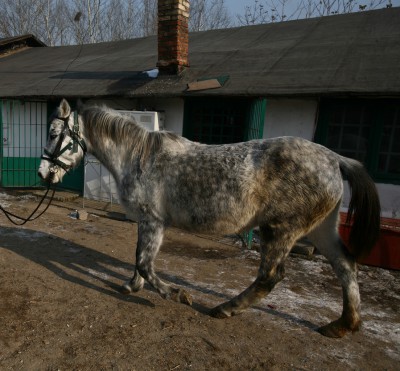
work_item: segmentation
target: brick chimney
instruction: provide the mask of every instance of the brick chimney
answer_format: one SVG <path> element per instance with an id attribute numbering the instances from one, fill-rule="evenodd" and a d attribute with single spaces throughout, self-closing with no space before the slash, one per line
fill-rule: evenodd
<path id="1" fill-rule="evenodd" d="M 173 75 L 180 74 L 185 68 L 189 66 L 188 57 L 188 31 L 189 9 L 189 0 L 158 0 L 158 60 L 157 65 L 160 74 L 167 75 Z"/>

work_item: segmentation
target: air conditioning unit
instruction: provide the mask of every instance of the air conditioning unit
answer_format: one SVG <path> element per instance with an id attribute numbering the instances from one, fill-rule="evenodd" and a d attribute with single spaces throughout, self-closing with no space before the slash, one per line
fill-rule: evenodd
<path id="1" fill-rule="evenodd" d="M 116 183 L 114 179 L 107 169 L 92 155 L 87 155 L 85 167 L 84 179 L 84 197 L 89 199 L 114 203 L 119 203 Z M 164 121 L 165 117 L 164 113 L 149 111 L 122 111 L 121 109 L 120 113 L 134 118 L 138 124 L 150 131 L 159 131 L 164 129 Z M 130 215 L 128 218 L 132 220 L 137 220 L 136 215 Z"/>
<path id="2" fill-rule="evenodd" d="M 134 111 L 120 110 L 119 113 L 130 116 L 134 118 L 138 124 L 144 127 L 150 131 L 157 131 L 164 130 L 164 117 L 165 119 L 164 113 L 152 111 Z"/>

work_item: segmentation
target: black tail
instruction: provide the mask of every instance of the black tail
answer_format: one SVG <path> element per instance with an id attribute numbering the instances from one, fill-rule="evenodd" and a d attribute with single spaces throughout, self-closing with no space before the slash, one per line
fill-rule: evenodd
<path id="1" fill-rule="evenodd" d="M 347 223 L 353 222 L 349 238 L 349 246 L 352 253 L 356 258 L 364 257 L 368 256 L 379 236 L 380 228 L 380 203 L 378 194 L 374 183 L 362 165 L 358 161 L 343 157 L 340 157 L 339 162 L 340 169 L 342 173 L 348 181 L 351 192 L 351 198 L 348 210 Z"/>

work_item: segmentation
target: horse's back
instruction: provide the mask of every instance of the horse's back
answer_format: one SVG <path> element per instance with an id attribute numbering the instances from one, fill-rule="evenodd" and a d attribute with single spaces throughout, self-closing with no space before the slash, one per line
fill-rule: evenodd
<path id="1" fill-rule="evenodd" d="M 264 214 L 266 219 L 273 218 L 295 221 L 306 225 L 324 217 L 337 205 L 343 195 L 343 182 L 339 166 L 338 155 L 324 147 L 301 138 L 287 137 L 266 140 L 266 150 L 261 154 L 259 176 L 260 180 L 258 192 L 261 199 L 268 199 L 269 202 Z"/>
<path id="2" fill-rule="evenodd" d="M 332 209 L 341 198 L 343 187 L 336 154 L 323 147 L 300 138 L 284 137 L 272 139 L 257 140 L 235 144 L 210 146 L 188 143 L 184 151 L 170 152 L 159 158 L 158 168 L 162 174 L 160 180 L 163 184 L 164 206 L 173 224 L 187 228 L 191 226 L 198 230 L 217 229 L 215 230 L 245 229 L 252 225 L 256 225 L 273 218 L 278 219 L 303 218 L 305 223 Z"/>

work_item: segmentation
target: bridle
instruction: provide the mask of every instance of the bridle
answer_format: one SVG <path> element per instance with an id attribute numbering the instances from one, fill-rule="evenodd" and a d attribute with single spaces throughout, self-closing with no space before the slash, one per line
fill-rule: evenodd
<path id="1" fill-rule="evenodd" d="M 66 117 L 56 117 L 56 119 L 63 121 L 64 125 L 53 153 L 49 152 L 45 147 L 44 151 L 45 155 L 42 155 L 41 158 L 53 164 L 50 168 L 50 172 L 54 173 L 57 172 L 57 167 L 61 167 L 63 169 L 68 173 L 72 166 L 62 162 L 59 158 L 62 154 L 68 150 L 72 150 L 72 153 L 76 153 L 78 150 L 78 146 L 80 146 L 84 154 L 87 152 L 87 147 L 84 140 L 81 138 L 78 119 L 78 115 L 76 112 L 74 115 L 74 124 L 72 130 L 70 129 L 69 124 L 70 114 Z M 64 140 L 68 135 L 71 139 L 68 144 L 62 147 Z"/>
<path id="2" fill-rule="evenodd" d="M 58 159 L 65 151 L 72 150 L 75 154 L 78 150 L 78 146 L 80 146 L 84 154 L 88 151 L 85 143 L 80 134 L 78 118 L 77 112 L 74 116 L 74 121 L 73 130 L 70 129 L 68 124 L 70 116 L 63 118 L 58 117 L 56 118 L 64 122 L 64 126 L 57 143 L 55 149 L 52 154 L 44 148 L 45 155 L 41 156 L 41 158 L 53 164 L 50 168 L 51 175 L 47 182 L 47 189 L 35 210 L 26 218 L 14 214 L 6 210 L 0 205 L 0 211 L 2 211 L 11 223 L 19 226 L 23 225 L 29 221 L 33 221 L 37 219 L 47 211 L 53 199 L 55 192 L 55 187 L 49 201 L 44 210 L 35 216 L 36 213 L 49 193 L 51 186 L 51 179 L 58 170 L 58 166 L 62 168 L 68 173 L 72 166 L 65 163 Z M 65 147 L 61 148 L 64 141 L 68 135 L 71 139 Z M 22 221 L 20 222 L 14 221 L 13 218 Z"/>

